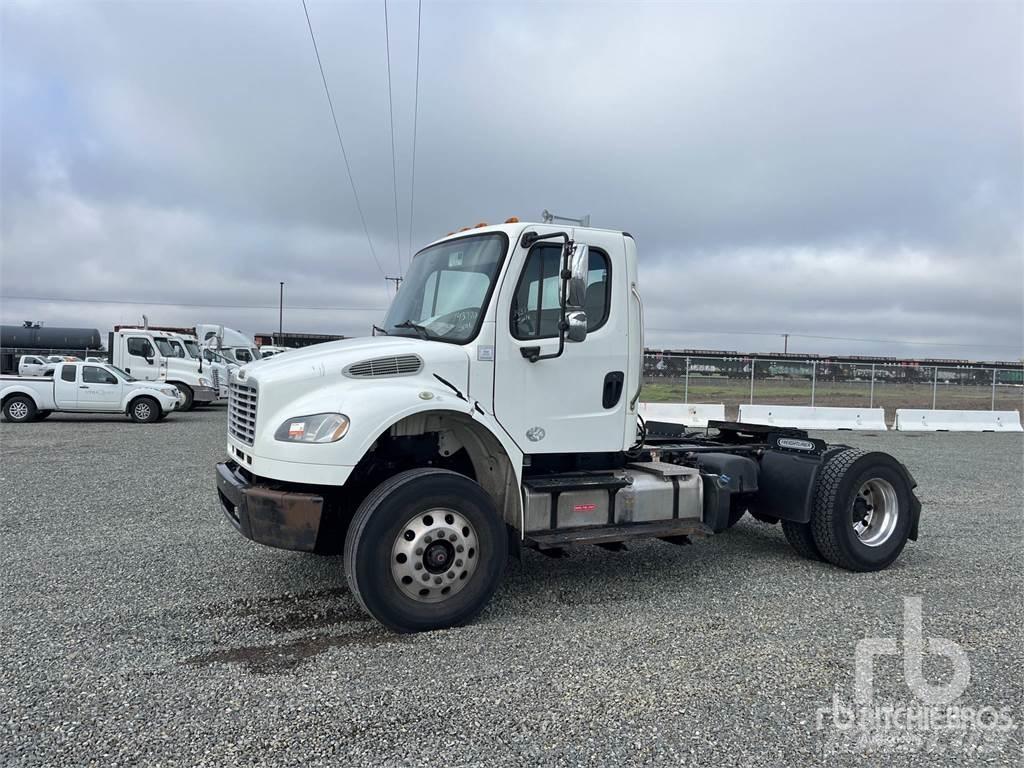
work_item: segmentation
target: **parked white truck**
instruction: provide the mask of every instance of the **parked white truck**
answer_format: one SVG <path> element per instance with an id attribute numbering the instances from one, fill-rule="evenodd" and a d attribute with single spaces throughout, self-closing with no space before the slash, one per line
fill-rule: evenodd
<path id="1" fill-rule="evenodd" d="M 917 535 L 920 507 L 909 470 L 885 453 L 829 445 L 798 430 L 717 421 L 701 432 L 640 420 L 637 410 L 642 383 L 643 323 L 635 240 L 626 232 L 512 222 L 448 236 L 417 253 L 383 324 L 384 336 L 320 344 L 242 368 L 231 383 L 226 462 L 217 465 L 218 499 L 229 521 L 243 536 L 273 547 L 310 551 L 344 550 L 344 568 L 352 593 L 363 608 L 386 625 L 403 633 L 466 623 L 479 613 L 496 589 L 510 548 L 530 547 L 548 554 L 578 543 L 620 548 L 623 541 L 649 537 L 682 544 L 695 535 L 724 531 L 748 511 L 758 520 L 780 524 L 798 554 L 859 572 L 886 568 Z"/>
<path id="2" fill-rule="evenodd" d="M 219 398 L 219 394 L 208 371 L 200 372 L 199 360 L 181 357 L 171 342 L 174 334 L 147 328 L 126 328 L 118 327 L 108 335 L 108 352 L 112 364 L 124 370 L 135 379 L 166 382 L 175 386 L 183 395 L 181 410 L 191 410 L 195 404 L 209 403 Z"/>
<path id="3" fill-rule="evenodd" d="M 42 356 L 38 355 L 23 355 L 19 357 L 18 370 L 18 376 L 52 376 L 56 364 Z"/>
<path id="4" fill-rule="evenodd" d="M 244 365 L 261 358 L 261 354 L 253 339 L 240 331 L 220 325 L 208 324 L 196 324 L 195 329 L 197 337 L 203 345 L 215 350 L 228 361 L 234 362 L 238 365 Z"/>
<path id="5" fill-rule="evenodd" d="M 60 364 L 52 377 L 0 377 L 0 405 L 5 420 L 18 423 L 31 421 L 45 418 L 55 411 L 95 413 L 125 413 L 135 422 L 151 422 L 162 418 L 178 407 L 181 396 L 177 388 L 165 383 L 136 380 L 120 369 L 110 365 L 78 362 Z"/>

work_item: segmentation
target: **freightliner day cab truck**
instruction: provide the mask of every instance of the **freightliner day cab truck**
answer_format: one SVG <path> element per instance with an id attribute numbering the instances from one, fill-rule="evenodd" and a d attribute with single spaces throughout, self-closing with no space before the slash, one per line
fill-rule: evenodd
<path id="1" fill-rule="evenodd" d="M 551 553 L 576 544 L 612 545 L 644 536 L 681 544 L 693 536 L 724 531 L 748 511 L 758 520 L 780 524 L 797 553 L 856 572 L 886 568 L 917 535 L 920 506 L 909 471 L 889 454 L 828 444 L 799 430 L 716 421 L 699 433 L 638 418 L 644 344 L 635 239 L 626 232 L 511 222 L 447 236 L 417 253 L 383 324 L 384 336 L 326 343 L 249 365 L 236 372 L 230 387 L 227 461 L 216 466 L 219 501 L 231 524 L 253 541 L 285 549 L 328 552 L 343 548 L 345 576 L 358 603 L 380 622 L 403 633 L 466 623 L 480 612 L 498 586 L 508 553 L 524 546 Z"/>

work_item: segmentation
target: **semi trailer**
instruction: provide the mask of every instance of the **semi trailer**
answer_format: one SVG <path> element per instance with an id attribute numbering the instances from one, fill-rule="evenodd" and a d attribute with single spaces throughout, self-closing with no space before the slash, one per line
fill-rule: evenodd
<path id="1" fill-rule="evenodd" d="M 637 245 L 628 232 L 511 221 L 444 237 L 417 253 L 377 336 L 329 343 L 250 364 L 232 373 L 225 461 L 216 465 L 217 499 L 228 521 L 244 536 L 263 545 L 307 552 L 343 552 L 344 573 L 357 603 L 377 620 L 400 633 L 436 629 L 469 622 L 483 609 L 499 584 L 508 555 L 528 547 L 551 555 L 584 544 L 618 548 L 632 539 L 653 538 L 674 544 L 727 530 L 746 513 L 767 524 L 779 524 L 798 555 L 857 572 L 887 568 L 918 533 L 920 507 L 909 470 L 889 454 L 829 444 L 800 430 L 717 421 L 700 432 L 641 420 L 638 410 L 643 374 L 643 305 L 637 283 Z"/>

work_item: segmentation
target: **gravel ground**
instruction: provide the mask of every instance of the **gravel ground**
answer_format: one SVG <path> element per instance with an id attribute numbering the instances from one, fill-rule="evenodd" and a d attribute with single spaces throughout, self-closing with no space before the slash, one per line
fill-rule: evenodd
<path id="1" fill-rule="evenodd" d="M 830 439 L 892 451 L 913 470 L 924 506 L 921 536 L 887 572 L 858 575 L 796 558 L 777 528 L 746 519 L 729 533 L 682 548 L 659 542 L 632 543 L 625 554 L 584 547 L 557 561 L 529 552 L 513 563 L 491 606 L 473 626 L 414 636 L 393 636 L 360 612 L 345 586 L 340 559 L 269 550 L 242 539 L 222 519 L 214 501 L 213 465 L 223 456 L 224 410 L 216 408 L 173 416 L 160 424 L 135 425 L 122 418 L 55 416 L 42 423 L 0 426 L 0 496 L 3 538 L 0 691 L 0 762 L 4 765 L 564 765 L 713 763 L 719 765 L 863 764 L 1021 764 L 1021 731 L 927 731 L 923 743 L 872 747 L 847 738 L 819 708 L 853 700 L 854 647 L 861 638 L 903 636 L 903 596 L 923 597 L 924 635 L 951 639 L 966 651 L 972 677 L 959 705 L 1006 709 L 1018 726 L 1024 719 L 1022 628 L 1022 499 L 1024 495 L 1024 441 L 1020 434 L 840 434 Z M 875 661 L 876 703 L 916 704 L 896 655 Z M 930 653 L 923 670 L 933 684 L 949 680 L 951 665 Z"/>

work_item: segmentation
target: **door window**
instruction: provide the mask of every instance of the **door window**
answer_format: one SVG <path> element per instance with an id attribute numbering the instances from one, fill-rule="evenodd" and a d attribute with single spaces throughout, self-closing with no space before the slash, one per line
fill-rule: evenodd
<path id="1" fill-rule="evenodd" d="M 511 326 L 513 336 L 518 339 L 557 338 L 560 315 L 559 293 L 561 288 L 560 274 L 562 245 L 546 243 L 535 246 L 529 253 L 512 303 Z M 603 325 L 607 318 L 609 309 L 609 263 L 607 254 L 592 247 L 589 252 L 588 275 L 588 286 L 584 306 L 587 316 L 588 331 L 593 331 Z"/>
<path id="2" fill-rule="evenodd" d="M 61 379 L 66 382 L 74 382 L 76 379 L 76 371 L 74 365 L 63 365 L 61 368 Z"/>
<path id="3" fill-rule="evenodd" d="M 83 382 L 93 384 L 117 384 L 118 381 L 115 375 L 108 371 L 97 366 L 83 366 Z M 71 366 L 64 366 L 66 368 Z"/>
<path id="4" fill-rule="evenodd" d="M 239 348 L 234 351 L 235 358 L 239 361 L 243 363 L 247 363 L 252 361 L 252 356 L 248 350 L 244 348 Z"/>
<path id="5" fill-rule="evenodd" d="M 133 337 L 128 339 L 127 346 L 127 350 L 129 355 L 146 358 L 151 358 L 155 357 L 154 350 L 148 339 L 144 338 Z"/>

